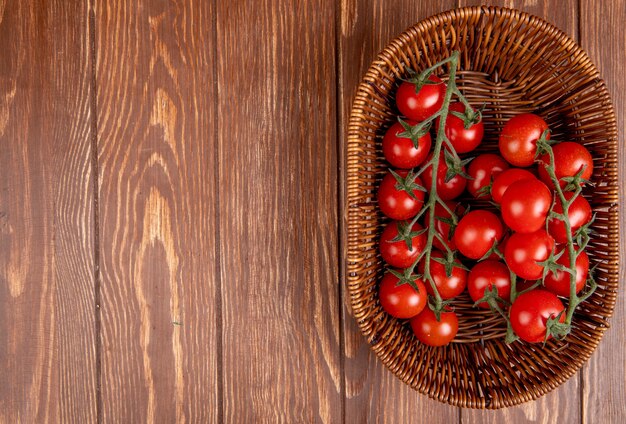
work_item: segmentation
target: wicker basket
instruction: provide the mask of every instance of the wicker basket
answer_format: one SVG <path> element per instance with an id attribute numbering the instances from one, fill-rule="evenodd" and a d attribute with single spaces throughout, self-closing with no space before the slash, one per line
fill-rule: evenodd
<path id="1" fill-rule="evenodd" d="M 347 281 L 354 316 L 372 348 L 387 367 L 403 381 L 420 392 L 455 406 L 497 409 L 536 399 L 561 384 L 574 374 L 590 356 L 603 336 L 614 308 L 618 289 L 618 192 L 617 131 L 613 107 L 604 83 L 586 53 L 564 33 L 542 19 L 515 10 L 492 7 L 470 7 L 445 12 L 419 22 L 391 42 L 371 65 L 358 89 L 350 118 L 347 150 L 348 266 Z M 377 247 L 381 228 L 386 223 L 376 204 L 375 194 L 379 181 L 387 166 L 381 151 L 381 137 L 398 114 L 394 100 L 399 78 L 406 76 L 406 67 L 421 70 L 449 56 L 454 49 L 461 52 L 457 83 L 470 102 L 477 106 L 487 103 L 484 116 L 486 138 L 480 150 L 497 150 L 497 135 L 507 120 L 515 114 L 532 111 L 544 117 L 551 128 L 553 139 L 581 142 L 590 150 L 594 158 L 593 189 L 584 192 L 597 215 L 588 249 L 592 263 L 598 263 L 596 274 L 599 286 L 595 294 L 577 309 L 572 333 L 563 341 L 550 340 L 545 346 L 518 342 L 508 345 L 504 343 L 505 323 L 490 311 L 473 309 L 468 295 L 456 301 L 455 308 L 459 316 L 459 332 L 454 342 L 444 348 L 432 348 L 418 343 L 406 321 L 394 319 L 383 311 L 378 301 L 377 286 L 384 269 Z"/>

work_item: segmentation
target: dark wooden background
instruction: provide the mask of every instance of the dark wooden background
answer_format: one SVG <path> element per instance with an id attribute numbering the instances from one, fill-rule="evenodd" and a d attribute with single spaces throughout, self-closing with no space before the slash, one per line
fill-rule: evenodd
<path id="1" fill-rule="evenodd" d="M 462 410 L 444 405 L 410 390 L 385 369 L 370 351 L 351 316 L 343 283 L 345 234 L 343 200 L 345 130 L 355 87 L 377 52 L 406 27 L 431 14 L 477 1 L 373 0 L 261 0 L 257 1 L 143 0 L 39 1 L 0 0 L 0 423 L 77 422 L 137 423 L 202 422 L 366 422 L 495 423 L 508 422 L 617 423 L 626 421 L 626 339 L 624 298 L 620 299 L 611 327 L 593 358 L 566 384 L 538 401 L 496 412 Z M 546 18 L 580 42 L 598 66 L 611 91 L 621 125 L 626 121 L 624 62 L 626 0 L 529 0 L 490 2 L 518 8 Z"/>

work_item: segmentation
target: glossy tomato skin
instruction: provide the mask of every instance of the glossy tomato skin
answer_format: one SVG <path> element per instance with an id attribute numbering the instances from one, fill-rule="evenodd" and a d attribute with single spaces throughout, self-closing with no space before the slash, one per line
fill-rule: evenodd
<path id="1" fill-rule="evenodd" d="M 396 103 L 401 114 L 410 119 L 421 122 L 430 117 L 440 109 L 444 101 L 446 86 L 440 78 L 432 74 L 428 79 L 436 84 L 424 84 L 416 94 L 415 84 L 408 82 L 404 82 L 399 86 L 396 96 Z"/>
<path id="2" fill-rule="evenodd" d="M 413 190 L 414 198 L 410 197 L 408 193 L 402 190 L 396 188 L 397 181 L 392 174 L 388 172 L 381 182 L 377 195 L 378 203 L 382 213 L 395 220 L 405 220 L 414 217 L 420 210 L 424 202 L 425 193 L 420 190 Z M 398 170 L 396 172 L 403 177 L 407 177 L 408 171 L 404 170 Z M 415 181 L 419 185 L 424 185 L 418 176 Z"/>
<path id="3" fill-rule="evenodd" d="M 379 246 L 382 258 L 391 266 L 398 268 L 406 268 L 412 265 L 423 250 L 427 240 L 427 237 L 425 233 L 412 237 L 412 249 L 410 250 L 404 240 L 398 241 L 391 241 L 398 236 L 398 221 L 391 221 L 386 226 L 381 235 Z M 412 231 L 419 231 L 424 228 L 418 223 L 415 223 L 412 228 Z"/>
<path id="4" fill-rule="evenodd" d="M 435 228 L 438 234 L 446 241 L 446 245 L 452 250 L 456 250 L 456 247 L 450 233 L 450 225 L 436 218 L 450 219 L 450 215 L 446 209 L 440 204 L 436 202 L 435 209 Z M 464 212 L 464 208 L 458 203 L 451 201 L 444 201 L 450 210 L 454 212 L 457 217 Z M 433 240 L 433 245 L 438 249 L 442 251 L 446 250 L 446 248 L 436 236 Z M 430 210 L 427 210 L 425 214 L 424 223 L 425 226 L 430 226 Z"/>
<path id="5" fill-rule="evenodd" d="M 502 172 L 495 178 L 491 190 L 492 200 L 500 205 L 504 194 L 510 185 L 517 181 L 525 179 L 536 178 L 533 174 L 527 170 L 518 168 L 510 168 Z"/>
<path id="6" fill-rule="evenodd" d="M 440 317 L 440 321 L 437 321 L 435 314 L 428 306 L 421 313 L 410 320 L 410 324 L 414 333 L 420 342 L 429 346 L 437 347 L 446 345 L 452 341 L 458 332 L 458 319 L 455 313 L 446 311 L 442 312 Z"/>
<path id="7" fill-rule="evenodd" d="M 512 183 L 503 195 L 501 203 L 501 213 L 505 224 L 515 232 L 524 233 L 530 233 L 538 230 L 544 227 L 548 213 L 552 203 L 552 193 L 544 183 L 535 178 L 529 178 Z"/>
<path id="8" fill-rule="evenodd" d="M 480 259 L 490 250 L 494 243 L 501 240 L 504 233 L 504 229 L 501 221 L 494 213 L 484 210 L 473 210 L 466 214 L 459 222 L 454 234 L 454 242 L 459 252 L 470 259 Z"/>
<path id="9" fill-rule="evenodd" d="M 415 281 L 418 288 L 418 292 L 408 283 L 397 286 L 399 279 L 391 273 L 386 273 L 382 278 L 379 289 L 379 297 L 381 305 L 385 311 L 395 318 L 406 319 L 416 316 L 425 308 L 427 301 L 427 293 L 423 282 L 420 278 Z"/>
<path id="10" fill-rule="evenodd" d="M 529 280 L 536 280 L 541 278 L 543 273 L 544 267 L 536 263 L 547 260 L 554 248 L 554 239 L 544 230 L 542 229 L 532 233 L 513 233 L 507 241 L 504 253 L 505 257 L 505 261 L 511 271 L 513 271 L 518 277 Z"/>
<path id="11" fill-rule="evenodd" d="M 482 141 L 484 133 L 484 125 L 482 121 L 472 125 L 466 130 L 464 121 L 451 113 L 449 113 L 446 122 L 445 133 L 457 153 L 466 153 L 475 149 Z M 465 113 L 465 106 L 460 102 L 450 103 L 449 112 Z M 440 122 L 439 117 L 436 121 L 436 126 L 438 129 Z"/>
<path id="12" fill-rule="evenodd" d="M 480 198 L 486 200 L 491 200 L 491 196 L 490 193 L 478 193 L 482 188 L 491 184 L 494 179 L 511 166 L 500 156 L 495 154 L 486 153 L 477 156 L 469 165 L 468 170 L 468 174 L 472 179 L 469 180 L 467 184 L 467 191 L 475 198 Z"/>
<path id="13" fill-rule="evenodd" d="M 442 200 L 451 200 L 459 196 L 465 189 L 467 182 L 466 178 L 458 174 L 447 182 L 445 182 L 445 178 L 448 168 L 442 153 L 439 158 L 437 173 L 437 193 Z M 422 175 L 424 185 L 427 191 L 430 192 L 432 185 L 433 177 L 432 166 L 428 166 L 424 171 Z M 432 159 L 432 154 L 428 157 L 427 162 Z M 463 166 L 463 172 L 465 172 L 465 168 Z"/>
<path id="14" fill-rule="evenodd" d="M 575 142 L 563 142 L 552 146 L 555 160 L 555 173 L 559 181 L 561 188 L 564 188 L 567 183 L 560 179 L 564 177 L 572 177 L 576 175 L 584 165 L 585 169 L 581 177 L 587 181 L 591 178 L 593 170 L 593 162 L 591 154 L 583 145 Z M 554 185 L 544 165 L 550 163 L 549 154 L 543 154 L 540 158 L 541 162 L 538 167 L 538 171 L 540 179 L 553 189 Z"/>
<path id="15" fill-rule="evenodd" d="M 564 306 L 555 294 L 543 289 L 534 289 L 517 297 L 510 309 L 510 318 L 512 327 L 516 334 L 523 340 L 530 343 L 539 343 L 544 341 L 547 329 L 546 325 L 549 318 L 556 318 L 560 313 L 564 311 Z M 564 322 L 566 313 L 562 313 L 558 322 Z"/>
<path id="16" fill-rule="evenodd" d="M 510 300 L 511 283 L 509 270 L 504 263 L 494 260 L 485 260 L 476 264 L 470 271 L 468 277 L 468 291 L 474 303 L 484 297 L 485 289 L 493 287 L 497 289 L 499 297 L 507 301 Z M 489 309 L 490 305 L 486 302 L 481 302 L 477 306 L 484 309 Z"/>
<path id="17" fill-rule="evenodd" d="M 536 142 L 548 127 L 547 123 L 540 117 L 534 114 L 526 113 L 511 118 L 505 125 L 499 137 L 499 147 L 501 155 L 513 166 L 522 167 L 530 167 L 534 162 L 537 149 Z M 549 133 L 547 137 L 549 140 Z"/>
<path id="18" fill-rule="evenodd" d="M 420 165 L 424 162 L 430 150 L 432 142 L 430 134 L 428 133 L 418 139 L 418 149 L 415 148 L 413 142 L 410 138 L 400 137 L 399 134 L 405 131 L 403 126 L 398 122 L 390 127 L 384 136 L 382 144 L 383 153 L 387 161 L 394 167 L 401 169 L 410 169 Z M 415 125 L 416 121 L 406 121 L 410 125 Z"/>
<path id="19" fill-rule="evenodd" d="M 548 273 L 545 279 L 544 284 L 545 288 L 556 295 L 569 298 L 570 292 L 570 274 L 564 271 L 556 270 L 558 271 Z M 583 250 L 576 259 L 576 293 L 579 293 L 583 289 L 588 275 L 589 265 L 589 259 L 587 253 Z M 557 263 L 569 268 L 569 256 L 566 251 L 557 261 Z"/>
<path id="20" fill-rule="evenodd" d="M 570 206 L 568 210 L 568 215 L 573 235 L 581 226 L 586 224 L 592 219 L 592 210 L 588 201 L 581 195 L 579 195 Z M 556 218 L 551 218 L 548 223 L 548 233 L 559 243 L 567 243 L 567 233 L 564 222 Z M 554 208 L 554 212 L 559 213 L 563 213 L 563 207 L 560 199 L 557 199 Z M 573 197 L 574 193 L 572 192 L 565 192 L 564 195 L 568 201 Z"/>
<path id="21" fill-rule="evenodd" d="M 440 295 L 444 300 L 453 298 L 461 294 L 464 290 L 467 284 L 467 271 L 459 267 L 453 267 L 451 275 L 447 276 L 444 265 L 432 259 L 433 258 L 444 258 L 444 255 L 439 250 L 432 250 L 430 264 L 430 273 L 434 281 Z M 425 281 L 426 290 L 430 295 L 435 295 L 429 282 Z M 425 260 L 422 260 L 419 265 L 420 274 L 424 275 L 425 265 Z"/>

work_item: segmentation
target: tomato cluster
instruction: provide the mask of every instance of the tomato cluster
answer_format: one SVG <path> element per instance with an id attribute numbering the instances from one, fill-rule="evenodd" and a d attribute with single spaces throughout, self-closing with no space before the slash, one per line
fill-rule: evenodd
<path id="1" fill-rule="evenodd" d="M 461 101 L 446 104 L 447 84 L 431 74 L 426 80 L 407 80 L 399 86 L 396 96 L 397 107 L 403 117 L 390 127 L 383 138 L 382 151 L 391 167 L 382 180 L 377 193 L 378 204 L 382 213 L 391 219 L 382 232 L 379 245 L 381 256 L 389 267 L 380 284 L 379 299 L 384 311 L 397 318 L 410 320 L 410 326 L 420 342 L 432 346 L 443 346 L 453 340 L 458 330 L 458 317 L 448 302 L 467 290 L 477 308 L 491 308 L 504 315 L 515 334 L 526 342 L 541 342 L 549 338 L 551 322 L 564 322 L 565 307 L 560 297 L 570 298 L 570 256 L 568 248 L 592 220 L 591 206 L 580 193 L 580 188 L 591 176 L 593 165 L 591 154 L 584 146 L 574 142 L 553 143 L 547 123 L 537 114 L 525 113 L 512 117 L 499 134 L 499 154 L 484 153 L 464 160 L 458 155 L 471 152 L 481 144 L 485 131 L 480 110 L 474 109 L 457 93 Z M 575 245 L 576 294 L 584 288 L 589 270 L 589 256 Z M 437 146 L 425 121 L 432 121 L 437 132 L 442 124 L 445 139 Z M 470 199 L 489 200 L 494 207 L 477 209 Z M 562 194 L 568 207 L 569 236 L 564 216 Z M 439 119 L 446 109 L 446 120 Z M 531 287 L 520 293 L 522 286 Z"/>

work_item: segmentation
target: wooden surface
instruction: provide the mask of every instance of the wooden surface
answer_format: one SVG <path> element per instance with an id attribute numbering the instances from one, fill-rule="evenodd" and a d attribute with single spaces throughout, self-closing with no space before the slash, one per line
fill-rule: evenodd
<path id="1" fill-rule="evenodd" d="M 344 288 L 344 157 L 345 129 L 357 83 L 379 50 L 406 27 L 431 14 L 476 1 L 332 0 L 233 2 L 186 0 L 137 2 L 118 0 L 28 2 L 0 0 L 0 423 L 30 422 L 155 422 L 394 422 L 470 423 L 531 422 L 618 423 L 626 421 L 626 329 L 623 295 L 620 299 L 611 327 L 593 358 L 567 383 L 538 401 L 497 412 L 455 409 L 414 392 L 388 372 L 371 352 L 351 315 Z M 572 36 L 587 50 L 609 85 L 621 126 L 626 121 L 623 73 L 626 1 L 493 1 L 544 17 Z M 626 165 L 622 148 L 619 163 Z"/>

